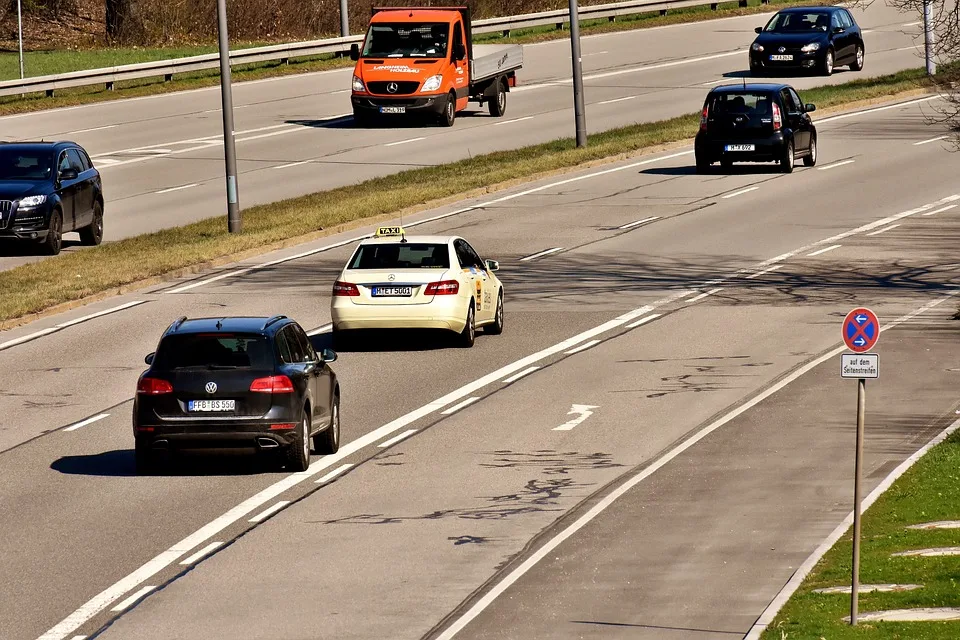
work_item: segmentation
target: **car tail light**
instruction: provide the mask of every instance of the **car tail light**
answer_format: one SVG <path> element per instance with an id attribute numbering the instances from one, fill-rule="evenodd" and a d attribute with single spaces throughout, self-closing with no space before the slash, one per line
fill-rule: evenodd
<path id="1" fill-rule="evenodd" d="M 782 118 L 780 108 L 778 104 L 774 103 L 772 106 L 773 108 L 773 127 L 775 131 L 781 130 L 782 125 Z"/>
<path id="2" fill-rule="evenodd" d="M 705 132 L 707 131 L 707 127 L 709 111 L 709 105 L 704 105 L 701 115 L 700 127 L 700 131 Z"/>
<path id="3" fill-rule="evenodd" d="M 275 424 L 271 424 L 269 428 L 271 430 L 291 430 L 296 427 L 296 423 L 277 423 Z"/>
<path id="4" fill-rule="evenodd" d="M 294 392 L 294 387 L 292 382 L 286 375 L 273 376 L 255 379 L 251 384 L 250 389 L 251 392 L 271 393 L 290 393 Z"/>
<path id="5" fill-rule="evenodd" d="M 137 393 L 149 395 L 159 395 L 173 393 L 173 385 L 169 382 L 158 378 L 144 377 L 138 382 L 137 389 Z"/>
<path id="6" fill-rule="evenodd" d="M 454 295 L 458 293 L 459 289 L 459 283 L 455 280 L 448 280 L 444 281 L 434 282 L 428 284 L 425 290 L 425 295 Z"/>
<path id="7" fill-rule="evenodd" d="M 336 281 L 333 286 L 333 296 L 359 296 L 360 293 L 356 285 L 346 282 Z"/>

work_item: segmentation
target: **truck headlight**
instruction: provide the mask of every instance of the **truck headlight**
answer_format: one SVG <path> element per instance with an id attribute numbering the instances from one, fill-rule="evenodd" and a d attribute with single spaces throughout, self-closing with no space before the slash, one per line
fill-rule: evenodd
<path id="1" fill-rule="evenodd" d="M 764 48 L 761 44 L 757 43 L 752 43 L 752 48 L 754 51 L 761 52 L 765 49 Z"/>
<path id="2" fill-rule="evenodd" d="M 820 44 L 815 42 L 806 45 L 801 48 L 801 52 L 808 53 L 813 52 L 819 49 Z"/>
<path id="3" fill-rule="evenodd" d="M 430 91 L 435 91 L 440 88 L 442 81 L 442 75 L 435 75 L 428 78 L 424 83 L 421 89 L 421 91 L 425 92 Z"/>
<path id="4" fill-rule="evenodd" d="M 352 90 L 355 92 L 366 92 L 365 86 L 362 80 L 358 76 L 354 75 L 352 81 Z"/>
<path id="5" fill-rule="evenodd" d="M 24 198 L 19 200 L 19 208 L 30 208 L 38 206 L 42 204 L 46 201 L 46 195 L 38 195 Z"/>

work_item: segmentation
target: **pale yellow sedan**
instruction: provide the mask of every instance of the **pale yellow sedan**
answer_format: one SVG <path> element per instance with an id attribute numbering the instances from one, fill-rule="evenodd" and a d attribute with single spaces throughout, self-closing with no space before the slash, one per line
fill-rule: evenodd
<path id="1" fill-rule="evenodd" d="M 380 227 L 374 237 L 361 241 L 333 286 L 331 311 L 334 340 L 341 342 L 345 331 L 364 329 L 437 329 L 458 333 L 460 343 L 467 348 L 473 346 L 477 329 L 482 328 L 486 334 L 501 334 L 504 320 L 502 284 L 494 273 L 500 268 L 496 261 L 482 259 L 466 240 L 458 236 L 407 236 L 401 227 Z"/>

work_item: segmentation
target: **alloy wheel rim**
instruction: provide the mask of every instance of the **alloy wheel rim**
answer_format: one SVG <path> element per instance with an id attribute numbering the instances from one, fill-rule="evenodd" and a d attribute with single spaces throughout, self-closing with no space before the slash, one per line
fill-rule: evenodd
<path id="1" fill-rule="evenodd" d="M 863 62 L 864 54 L 863 49 L 858 47 L 857 52 L 857 62 L 858 66 L 862 66 Z"/>
<path id="2" fill-rule="evenodd" d="M 832 72 L 833 66 L 833 53 L 828 51 L 826 57 L 826 67 L 828 72 Z"/>
<path id="3" fill-rule="evenodd" d="M 103 229 L 103 221 L 102 214 L 98 214 L 95 227 L 96 229 L 96 233 L 98 238 L 102 237 Z"/>
<path id="4" fill-rule="evenodd" d="M 333 411 L 333 434 L 335 443 L 339 443 L 340 433 L 340 428 L 339 407 L 335 403 Z"/>
<path id="5" fill-rule="evenodd" d="M 305 456 L 308 462 L 310 458 L 310 443 L 309 426 L 307 417 L 305 416 L 303 420 L 303 440 L 302 444 Z"/>
<path id="6" fill-rule="evenodd" d="M 502 297 L 498 300 L 497 315 L 497 321 L 498 325 L 503 326 L 503 304 Z"/>
<path id="7" fill-rule="evenodd" d="M 62 221 L 59 216 L 55 218 L 55 224 L 52 223 L 50 233 L 53 234 L 54 243 L 54 247 L 57 248 L 61 245 L 62 239 Z"/>
<path id="8" fill-rule="evenodd" d="M 811 157 L 813 161 L 816 161 L 817 155 L 817 143 L 815 137 L 812 141 L 811 146 Z"/>
<path id="9" fill-rule="evenodd" d="M 498 101 L 501 111 L 502 111 L 505 105 L 505 92 L 501 90 L 498 97 Z"/>
<path id="10" fill-rule="evenodd" d="M 473 338 L 475 333 L 474 320 L 474 313 L 472 307 L 468 313 L 467 321 L 468 327 L 469 335 L 471 339 Z"/>

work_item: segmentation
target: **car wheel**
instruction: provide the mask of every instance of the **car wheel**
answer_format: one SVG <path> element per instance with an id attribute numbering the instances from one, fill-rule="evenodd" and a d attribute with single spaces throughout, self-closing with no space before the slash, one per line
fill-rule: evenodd
<path id="1" fill-rule="evenodd" d="M 863 69 L 864 59 L 864 49 L 861 45 L 857 45 L 856 52 L 855 61 L 851 63 L 849 67 L 851 71 L 860 71 Z"/>
<path id="2" fill-rule="evenodd" d="M 362 111 L 358 110 L 354 110 L 353 115 L 353 119 L 355 126 L 362 127 L 369 127 L 372 123 L 372 119 L 370 115 Z"/>
<path id="3" fill-rule="evenodd" d="M 825 54 L 821 70 L 822 74 L 826 76 L 831 76 L 833 72 L 834 68 L 834 53 L 832 48 L 828 48 Z"/>
<path id="4" fill-rule="evenodd" d="M 135 443 L 134 459 L 135 463 L 135 470 L 137 475 L 156 475 L 158 468 L 157 458 L 151 450 L 148 442 L 137 439 Z"/>
<path id="5" fill-rule="evenodd" d="M 492 335 L 499 335 L 503 332 L 504 322 L 504 310 L 503 295 L 502 290 L 499 294 L 494 318 L 494 322 L 488 325 L 484 329 L 484 333 Z"/>
<path id="6" fill-rule="evenodd" d="M 803 158 L 804 165 L 810 167 L 814 166 L 817 161 L 817 140 L 816 136 L 812 136 L 810 144 L 809 154 Z"/>
<path id="7" fill-rule="evenodd" d="M 306 410 L 303 410 L 300 422 L 296 431 L 297 438 L 295 442 L 291 444 L 287 447 L 286 456 L 287 467 L 294 472 L 302 472 L 308 470 L 310 463 L 310 417 Z"/>
<path id="8" fill-rule="evenodd" d="M 348 351 L 351 344 L 351 334 L 345 330 L 333 328 L 332 331 L 332 346 L 335 351 Z"/>
<path id="9" fill-rule="evenodd" d="M 452 127 L 456 118 L 456 96 L 452 91 L 448 96 L 448 100 L 444 107 L 444 111 L 440 119 L 441 125 L 445 127 Z"/>
<path id="10" fill-rule="evenodd" d="M 782 157 L 781 156 L 780 164 L 781 168 L 784 173 L 792 173 L 794 168 L 794 146 L 792 140 L 787 143 L 786 148 Z"/>
<path id="11" fill-rule="evenodd" d="M 710 169 L 711 163 L 707 161 L 700 156 L 696 156 L 696 161 L 695 159 L 696 167 L 696 173 L 700 174 L 704 174 L 708 173 Z"/>
<path id="12" fill-rule="evenodd" d="M 468 308 L 465 327 L 459 335 L 461 346 L 465 348 L 474 347 L 476 331 L 475 326 L 475 314 L 472 300 Z"/>
<path id="13" fill-rule="evenodd" d="M 506 81 L 502 79 L 497 82 L 497 92 L 494 100 L 491 100 L 489 104 L 489 112 L 492 117 L 501 117 L 505 114 L 507 94 L 506 87 Z"/>
<path id="14" fill-rule="evenodd" d="M 728 172 L 732 170 L 733 166 L 733 160 L 724 159 L 722 160 L 721 161 L 721 166 L 723 170 Z"/>
<path id="15" fill-rule="evenodd" d="M 89 226 L 79 230 L 80 239 L 82 244 L 86 246 L 94 246 L 98 245 L 102 242 L 103 234 L 103 209 L 100 203 L 96 202 L 94 206 L 93 221 Z"/>
<path id="16" fill-rule="evenodd" d="M 62 247 L 62 216 L 59 210 L 55 210 L 51 216 L 48 234 L 41 244 L 42 251 L 47 255 L 58 255 Z"/>
<path id="17" fill-rule="evenodd" d="M 337 453 L 339 449 L 341 429 L 340 420 L 339 395 L 333 396 L 333 402 L 331 410 L 331 423 L 329 427 L 313 437 L 314 450 L 318 455 L 329 455 Z"/>

